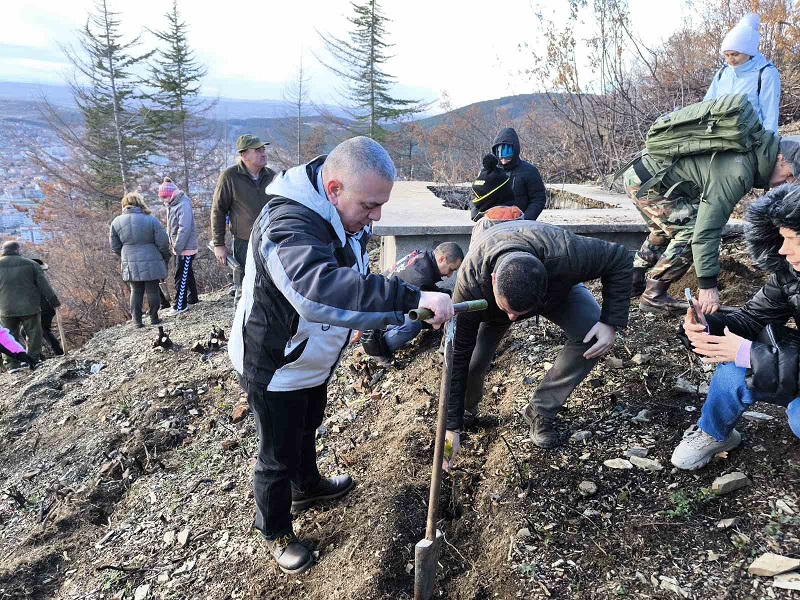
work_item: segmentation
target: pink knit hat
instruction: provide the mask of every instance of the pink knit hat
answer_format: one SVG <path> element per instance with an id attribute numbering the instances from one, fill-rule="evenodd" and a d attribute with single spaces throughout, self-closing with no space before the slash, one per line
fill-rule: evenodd
<path id="1" fill-rule="evenodd" d="M 163 182 L 164 183 L 160 184 L 158 194 L 160 198 L 171 199 L 173 193 L 179 188 L 173 183 L 169 177 L 165 177 Z"/>

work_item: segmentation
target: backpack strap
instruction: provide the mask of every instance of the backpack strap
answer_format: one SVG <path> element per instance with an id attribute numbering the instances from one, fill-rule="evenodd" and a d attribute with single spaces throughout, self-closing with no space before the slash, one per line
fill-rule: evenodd
<path id="1" fill-rule="evenodd" d="M 760 96 L 760 94 L 762 87 L 762 77 L 763 71 L 767 68 L 771 66 L 774 68 L 774 66 L 771 62 L 760 68 L 758 73 L 757 88 L 757 96 Z"/>
<path id="2" fill-rule="evenodd" d="M 720 67 L 715 76 L 715 77 L 719 82 L 721 80 L 722 74 L 726 66 L 727 65 L 722 65 L 724 66 Z"/>

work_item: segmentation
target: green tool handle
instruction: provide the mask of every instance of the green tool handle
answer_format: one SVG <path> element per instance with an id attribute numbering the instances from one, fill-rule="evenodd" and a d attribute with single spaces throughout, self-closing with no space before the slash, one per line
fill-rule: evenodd
<path id="1" fill-rule="evenodd" d="M 480 300 L 467 301 L 453 304 L 454 311 L 456 314 L 466 312 L 470 312 L 486 310 L 488 307 L 488 302 L 482 299 Z M 425 321 L 434 317 L 434 313 L 430 310 L 426 308 L 419 308 L 409 311 L 408 315 L 411 321 Z"/>

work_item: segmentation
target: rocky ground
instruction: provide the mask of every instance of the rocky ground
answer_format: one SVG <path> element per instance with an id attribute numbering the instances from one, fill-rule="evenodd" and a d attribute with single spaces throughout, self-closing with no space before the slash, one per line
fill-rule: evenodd
<path id="1" fill-rule="evenodd" d="M 211 294 L 189 312 L 165 323 L 174 347 L 154 350 L 155 330 L 121 326 L 103 331 L 67 358 L 50 360 L 34 373 L 0 374 L 0 598 L 175 598 L 412 598 L 414 544 L 423 536 L 436 400 L 440 375 L 439 334 L 429 333 L 400 353 L 391 372 L 379 371 L 358 352 L 348 352 L 330 388 L 329 411 L 317 443 L 323 473 L 351 472 L 358 485 L 342 502 L 314 507 L 295 520 L 297 532 L 318 555 L 319 564 L 301 577 L 280 574 L 251 530 L 253 507 L 250 479 L 256 442 L 251 416 L 233 423 L 232 410 L 240 394 L 224 351 L 192 352 L 216 324 L 228 331 L 233 303 L 223 294 Z M 574 394 L 558 424 L 565 443 L 553 452 L 532 447 L 519 412 L 565 340 L 557 327 L 531 320 L 515 325 L 501 347 L 487 383 L 487 393 L 477 428 L 465 437 L 455 473 L 445 481 L 441 527 L 447 540 L 440 561 L 437 598 L 794 598 L 799 592 L 773 587 L 773 578 L 747 572 L 754 559 L 767 552 L 800 558 L 800 445 L 777 406 L 757 406 L 758 414 L 742 423 L 743 445 L 698 473 L 673 472 L 668 460 L 684 429 L 696 420 L 710 372 L 674 340 L 677 319 L 640 313 L 633 303 L 630 328 L 619 340 L 612 357 L 600 364 Z M 725 248 L 724 302 L 741 302 L 762 280 L 743 260 L 740 243 Z M 722 496 L 711 490 L 717 477 L 741 471 L 751 484 Z"/>

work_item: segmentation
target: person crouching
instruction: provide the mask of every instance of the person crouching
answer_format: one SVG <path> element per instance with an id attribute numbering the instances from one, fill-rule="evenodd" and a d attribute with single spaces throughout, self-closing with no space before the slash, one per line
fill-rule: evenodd
<path id="1" fill-rule="evenodd" d="M 751 258 L 757 266 L 771 273 L 769 280 L 741 309 L 729 314 L 704 315 L 709 329 L 696 322 L 690 308 L 682 325 L 687 338 L 705 363 L 718 363 L 698 423 L 689 428 L 670 459 L 680 469 L 695 470 L 705 466 L 717 453 L 737 448 L 742 437 L 734 427 L 743 414 L 756 402 L 763 401 L 786 407 L 789 426 L 796 436 L 800 438 L 800 333 L 784 326 L 791 317 L 797 324 L 800 319 L 800 185 L 786 184 L 773 190 L 752 204 L 748 210 L 745 233 Z"/>

